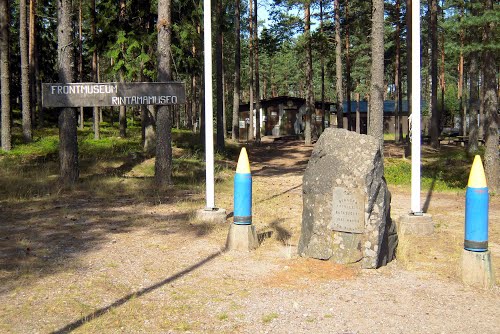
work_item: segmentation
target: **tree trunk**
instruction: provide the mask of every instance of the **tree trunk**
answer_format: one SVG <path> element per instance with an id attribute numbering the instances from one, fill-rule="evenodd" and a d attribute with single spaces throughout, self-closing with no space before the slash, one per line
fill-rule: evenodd
<path id="1" fill-rule="evenodd" d="M 358 91 L 356 94 L 356 103 L 357 101 L 356 108 L 356 131 L 359 135 L 361 133 L 361 129 L 360 128 L 361 124 L 360 113 L 360 94 Z"/>
<path id="2" fill-rule="evenodd" d="M 325 122 L 327 115 L 326 116 L 325 105 L 325 56 L 324 52 L 320 52 L 321 80 L 321 108 L 322 122 L 320 127 L 320 131 L 319 136 L 324 130 Z M 320 31 L 323 39 L 324 29 L 323 25 L 324 26 L 323 22 L 324 18 L 323 7 L 323 0 L 320 0 Z"/>
<path id="3" fill-rule="evenodd" d="M 29 45 L 27 19 L 27 11 L 26 0 L 20 0 L 20 29 L 19 33 L 20 37 L 21 67 L 21 84 L 22 106 L 22 120 L 23 138 L 24 142 L 32 142 L 31 104 L 30 89 L 31 86 L 30 81 L 28 51 Z"/>
<path id="4" fill-rule="evenodd" d="M 68 186 L 73 184 L 78 180 L 79 174 L 77 131 L 76 108 L 61 108 L 59 115 L 59 149 L 60 171 L 60 178 L 63 185 Z M 58 80 L 62 83 L 69 83 L 73 82 L 72 64 L 74 59 L 73 56 L 73 49 L 69 46 L 73 43 L 72 26 L 72 7 L 71 0 L 58 0 L 58 7 Z"/>
<path id="5" fill-rule="evenodd" d="M 1 100 L 1 147 L 3 151 L 11 151 L 11 116 L 10 93 L 10 75 L 9 60 L 10 56 L 9 31 L 10 23 L 9 14 L 10 12 L 8 0 L 0 0 L 0 78 Z"/>
<path id="6" fill-rule="evenodd" d="M 192 80 L 192 84 L 193 90 L 192 88 L 193 94 L 192 104 L 192 128 L 193 132 L 196 132 L 199 127 L 200 123 L 198 119 L 198 103 L 199 105 L 198 93 L 197 80 L 196 81 L 197 76 L 193 74 Z"/>
<path id="7" fill-rule="evenodd" d="M 257 143 L 261 141 L 261 135 L 260 130 L 261 132 L 260 115 L 261 103 L 260 101 L 261 97 L 260 88 L 259 65 L 259 54 L 258 31 L 258 18 L 257 14 L 258 10 L 258 5 L 257 0 L 254 0 L 254 14 L 253 18 L 254 22 L 254 56 L 255 78 L 255 86 L 256 108 L 256 120 L 255 125 L 256 131 L 256 135 L 255 139 Z"/>
<path id="8" fill-rule="evenodd" d="M 171 111 L 168 106 L 159 106 L 157 116 L 157 138 L 155 168 L 155 182 L 160 187 L 164 187 L 172 183 L 172 163 L 171 128 L 172 126 Z M 158 37 L 157 41 L 158 53 L 158 82 L 172 81 L 171 69 L 171 0 L 158 0 Z"/>
<path id="9" fill-rule="evenodd" d="M 444 125 L 446 117 L 445 104 L 445 92 L 446 88 L 445 73 L 445 34 L 441 32 L 441 62 L 440 77 L 441 99 L 440 120 L 442 123 L 442 125 Z M 444 22 L 445 18 L 444 14 L 444 10 L 441 6 L 441 14 L 442 22 Z"/>
<path id="10" fill-rule="evenodd" d="M 372 9 L 372 24 L 371 47 L 372 52 L 371 59 L 372 63 L 371 68 L 370 108 L 370 124 L 368 134 L 371 135 L 379 140 L 381 150 L 383 150 L 383 144 L 384 140 L 383 133 L 383 104 L 384 82 L 384 0 L 373 0 Z"/>
<path id="11" fill-rule="evenodd" d="M 306 103 L 305 126 L 304 134 L 305 140 L 305 144 L 309 146 L 312 142 L 311 116 L 314 112 L 313 82 L 312 55 L 312 41 L 310 30 L 311 21 L 310 8 L 310 2 L 306 1 L 304 4 L 305 20 L 305 34 L 307 46 L 306 74 Z"/>
<path id="12" fill-rule="evenodd" d="M 440 121 L 437 98 L 438 90 L 438 57 L 439 49 L 438 51 L 437 19 L 438 15 L 437 0 L 429 0 L 430 16 L 430 26 L 431 48 L 431 109 L 431 126 L 430 130 L 431 140 L 431 146 L 436 149 L 440 147 L 439 136 L 439 127 Z"/>
<path id="13" fill-rule="evenodd" d="M 400 0 L 396 0 L 396 7 L 395 5 L 397 23 L 396 21 L 395 44 L 396 48 L 395 63 L 395 122 L 395 143 L 401 143 L 402 137 L 402 126 L 401 121 L 402 105 L 401 64 L 401 32 L 400 9 Z"/>
<path id="14" fill-rule="evenodd" d="M 484 75 L 484 101 L 485 121 L 484 132 L 485 130 L 486 148 L 484 157 L 485 163 L 485 169 L 489 190 L 497 195 L 500 190 L 499 173 L 499 157 L 498 148 L 499 134 L 498 97 L 497 84 L 496 80 L 497 74 L 497 68 L 496 55 L 494 51 L 490 49 L 484 49 L 482 59 Z M 487 22 L 484 27 L 483 44 L 488 45 L 495 40 L 494 29 L 494 22 Z M 493 10 L 493 4 L 492 0 L 484 0 L 484 10 Z"/>
<path id="15" fill-rule="evenodd" d="M 119 129 L 121 139 L 126 137 L 127 120 L 126 117 L 126 106 L 120 104 L 119 109 Z M 119 20 L 121 25 L 123 25 L 125 20 L 126 20 L 126 1 L 124 0 L 120 0 L 120 5 Z M 124 78 L 123 68 L 122 67 L 119 71 L 119 79 L 122 83 L 125 81 Z M 125 45 L 121 44 L 122 52 L 124 52 Z"/>
<path id="16" fill-rule="evenodd" d="M 249 83 L 249 120 L 247 132 L 247 139 L 251 141 L 255 138 L 253 134 L 254 130 L 253 116 L 254 96 L 254 60 L 253 51 L 254 53 L 253 46 L 253 28 L 254 30 L 253 23 L 253 0 L 249 0 L 249 37 Z"/>
<path id="17" fill-rule="evenodd" d="M 459 74 L 458 83 L 458 95 L 459 105 L 460 121 L 460 125 L 459 134 L 465 136 L 466 134 L 466 124 L 462 112 L 464 103 L 463 102 L 463 94 L 464 72 L 464 58 L 463 54 L 464 42 L 465 37 L 464 36 L 464 31 L 461 27 L 459 32 L 460 38 L 460 49 L 458 69 Z M 463 8 L 460 8 L 460 22 L 464 15 Z"/>
<path id="18" fill-rule="evenodd" d="M 469 70 L 470 86 L 470 94 L 469 117 L 469 129 L 468 152 L 471 154 L 476 154 L 478 151 L 478 120 L 479 102 L 478 79 L 478 75 L 479 77 L 477 54 L 472 54 L 470 60 Z"/>
<path id="19" fill-rule="evenodd" d="M 96 4 L 95 0 L 91 0 L 91 34 L 92 42 L 94 46 L 96 45 L 97 40 L 96 35 Z M 100 139 L 100 107 L 93 107 L 93 121 L 94 135 L 94 139 Z M 97 68 L 98 64 L 97 53 L 97 48 L 95 46 L 94 49 L 92 55 L 92 82 L 99 82 L 98 77 Z"/>
<path id="20" fill-rule="evenodd" d="M 352 121 L 351 90 L 352 90 L 351 83 L 351 70 L 350 53 L 349 55 L 350 49 L 349 26 L 349 2 L 350 1 L 346 0 L 346 18 L 345 16 L 346 24 L 345 30 L 346 32 L 346 46 L 345 50 L 346 68 L 346 90 L 347 110 L 347 114 L 348 130 L 352 132 L 353 126 Z"/>
<path id="21" fill-rule="evenodd" d="M 336 88 L 337 92 L 336 96 L 337 112 L 337 128 L 343 128 L 343 100 L 342 67 L 342 57 L 341 38 L 340 11 L 340 0 L 335 0 L 335 34 L 336 48 L 335 52 L 336 58 Z"/>
<path id="22" fill-rule="evenodd" d="M 240 87 L 241 55 L 240 32 L 240 0 L 235 0 L 235 23 L 234 21 L 235 29 L 235 64 L 234 75 L 233 108 L 232 131 L 232 140 L 237 140 L 239 137 L 239 115 L 240 93 Z"/>
<path id="23" fill-rule="evenodd" d="M 193 103 L 196 98 L 195 92 L 194 89 L 195 89 L 194 82 L 195 75 L 191 73 L 189 82 L 190 86 L 189 88 L 190 96 L 187 102 L 187 128 L 193 131 L 193 121 L 194 103 Z"/>
<path id="24" fill-rule="evenodd" d="M 224 16 L 223 15 L 223 11 L 222 0 L 216 0 L 217 21 L 216 40 L 215 54 L 216 66 L 216 133 L 216 148 L 218 152 L 223 152 L 225 148 L 224 137 L 224 128 L 223 113 L 224 115 L 223 102 L 224 97 L 223 90 L 223 56 L 222 49 L 223 41 L 222 28 Z"/>
<path id="25" fill-rule="evenodd" d="M 80 82 L 83 82 L 83 46 L 82 27 L 83 23 L 82 10 L 82 0 L 79 0 L 78 15 L 78 41 L 79 39 L 78 48 L 78 78 Z M 80 129 L 83 130 L 84 128 L 84 109 L 85 108 L 81 107 L 79 108 L 80 112 L 80 119 L 79 123 L 80 125 Z"/>
<path id="26" fill-rule="evenodd" d="M 29 63 L 29 68 L 30 96 L 30 101 L 32 127 L 34 125 L 38 109 L 39 113 L 39 118 L 38 127 L 41 128 L 43 127 L 43 120 L 42 109 L 38 103 L 38 95 L 37 82 L 38 78 L 37 71 L 38 63 L 37 58 L 36 27 L 36 12 L 37 0 L 31 0 L 29 3 L 29 49 L 28 53 Z"/>
<path id="27" fill-rule="evenodd" d="M 151 155 L 155 153 L 156 149 L 156 140 L 157 142 L 156 133 L 156 118 L 157 110 L 156 106 L 144 106 L 143 111 L 144 112 L 143 117 L 144 136 L 143 149 L 146 154 Z"/>

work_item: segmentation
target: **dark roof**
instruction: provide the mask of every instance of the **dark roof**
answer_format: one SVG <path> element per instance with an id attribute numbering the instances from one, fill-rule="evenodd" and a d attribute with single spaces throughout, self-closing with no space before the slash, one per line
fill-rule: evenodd
<path id="1" fill-rule="evenodd" d="M 272 97 L 274 98 L 263 99 L 260 101 L 262 108 L 266 108 L 272 105 L 276 105 L 290 101 L 299 106 L 299 107 L 306 103 L 304 98 L 285 96 Z M 240 112 L 249 110 L 249 102 L 240 104 Z M 332 105 L 336 105 L 332 102 L 325 101 L 325 109 L 330 110 Z M 321 108 L 321 101 L 315 101 L 315 108 Z"/>
<path id="2" fill-rule="evenodd" d="M 395 113 L 396 103 L 394 100 L 385 100 L 384 103 L 384 113 Z M 360 113 L 367 113 L 368 106 L 368 102 L 366 101 L 360 101 Z M 408 101 L 403 99 L 402 104 L 402 113 L 408 114 Z M 355 101 L 351 101 L 351 112 L 356 112 L 357 102 Z M 343 111 L 346 112 L 347 110 L 347 101 L 344 101 L 343 106 Z M 425 107 L 426 105 L 425 101 L 421 101 L 421 107 Z"/>

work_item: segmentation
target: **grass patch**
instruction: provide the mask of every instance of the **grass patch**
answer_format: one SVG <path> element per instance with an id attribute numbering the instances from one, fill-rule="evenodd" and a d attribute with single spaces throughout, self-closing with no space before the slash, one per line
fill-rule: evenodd
<path id="1" fill-rule="evenodd" d="M 102 123 L 101 130 L 101 139 L 96 140 L 89 122 L 83 130 L 78 129 L 78 141 L 80 180 L 72 189 L 87 191 L 91 194 L 103 195 L 120 193 L 135 194 L 137 191 L 140 199 L 154 192 L 154 158 L 147 158 L 143 152 L 140 136 L 141 127 L 131 126 L 127 129 L 127 138 L 119 138 L 119 129 Z M 22 144 L 22 134 L 19 128 L 15 126 L 13 137 L 13 149 L 8 152 L 0 151 L 0 198 L 16 200 L 23 200 L 60 194 L 58 153 L 59 147 L 59 136 L 57 128 L 47 128 L 35 130 L 33 143 Z M 199 134 L 194 134 L 190 131 L 173 129 L 172 133 L 175 156 L 172 163 L 172 175 L 175 188 L 198 191 L 204 182 L 205 174 L 204 154 Z M 217 153 L 215 167 L 216 181 L 224 181 L 228 179 L 225 174 L 228 167 L 227 158 L 233 160 L 233 154 L 238 151 L 229 143 L 228 150 L 222 154 Z"/>
<path id="2" fill-rule="evenodd" d="M 394 141 L 395 139 L 395 134 L 393 133 L 384 133 L 384 141 Z"/>
<path id="3" fill-rule="evenodd" d="M 423 190 L 427 190 L 432 189 L 438 191 L 453 191 L 462 190 L 466 187 L 473 157 L 469 157 L 464 149 L 456 148 L 438 151 L 424 150 L 421 161 L 421 185 Z M 390 185 L 411 186 L 411 161 L 394 158 L 386 158 L 384 162 L 386 180 Z"/>
<path id="4" fill-rule="evenodd" d="M 273 312 L 274 313 L 267 314 L 262 317 L 262 321 L 264 324 L 268 324 L 279 317 L 277 313 Z"/>

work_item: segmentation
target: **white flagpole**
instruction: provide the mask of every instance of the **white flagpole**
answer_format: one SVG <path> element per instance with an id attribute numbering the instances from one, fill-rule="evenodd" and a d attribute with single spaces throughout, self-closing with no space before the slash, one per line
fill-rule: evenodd
<path id="1" fill-rule="evenodd" d="M 212 31 L 211 26 L 211 0 L 204 0 L 204 81 L 205 103 L 205 148 L 206 170 L 206 210 L 215 209 L 214 180 L 214 156 L 213 133 L 213 105 L 212 82 L 212 39 L 211 35 Z"/>
<path id="2" fill-rule="evenodd" d="M 421 92 L 420 53 L 421 49 L 420 44 L 420 0 L 412 0 L 412 48 L 411 59 L 412 63 L 411 104 L 412 119 L 411 123 L 412 127 L 411 132 L 412 136 L 411 151 L 411 161 L 412 165 L 411 172 L 411 213 L 415 215 L 422 215 L 422 211 L 420 202 L 421 180 L 420 166 L 421 158 Z"/>

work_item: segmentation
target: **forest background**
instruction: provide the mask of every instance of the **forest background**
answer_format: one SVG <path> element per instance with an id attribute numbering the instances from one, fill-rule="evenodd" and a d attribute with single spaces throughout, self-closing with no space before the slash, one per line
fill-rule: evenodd
<path id="1" fill-rule="evenodd" d="M 212 4 L 215 74 L 214 94 L 216 98 L 214 123 L 217 135 L 217 148 L 223 152 L 226 135 L 236 139 L 238 104 L 274 97 L 285 95 L 304 98 L 308 101 L 334 101 L 339 106 L 338 115 L 343 113 L 341 101 L 368 100 L 371 105 L 380 100 L 373 95 L 374 75 L 374 58 L 375 14 L 383 13 L 383 64 L 377 68 L 383 71 L 382 98 L 396 101 L 397 111 L 402 110 L 402 102 L 410 97 L 411 0 L 372 1 L 350 0 L 302 0 L 234 1 L 216 0 Z M 1 0 L 0 17 L 1 27 L 2 151 L 7 152 L 17 145 L 33 141 L 36 131 L 57 126 L 58 111 L 41 108 L 41 82 L 59 82 L 62 61 L 57 57 L 61 49 L 70 49 L 69 67 L 75 82 L 101 82 L 117 81 L 138 82 L 161 80 L 160 58 L 168 63 L 166 79 L 186 82 L 188 104 L 168 109 L 167 127 L 190 129 L 203 137 L 203 2 L 174 0 L 148 1 L 129 0 L 107 1 Z M 460 135 L 468 136 L 468 152 L 479 152 L 478 143 L 487 142 L 484 156 L 490 189 L 498 190 L 498 100 L 500 33 L 500 5 L 492 1 L 430 0 L 421 2 L 421 66 L 423 113 L 431 120 L 428 133 L 433 147 L 439 150 L 439 136 L 443 128 L 455 126 L 458 120 Z M 117 126 L 121 137 L 127 136 L 127 126 L 141 123 L 141 142 L 145 151 L 158 154 L 157 132 L 160 122 L 156 108 L 122 107 L 118 110 L 108 108 L 75 110 L 81 129 L 91 119 L 95 139 L 99 141 L 101 126 Z M 62 15 L 61 7 L 68 11 L 70 30 L 69 42 L 62 45 L 57 31 Z M 168 34 L 167 51 L 161 55 L 160 31 Z M 265 23 L 256 14 L 262 6 L 269 12 Z M 404 136 L 396 130 L 395 142 L 405 141 Z M 77 173 L 65 180 L 74 181 L 79 177 Z M 167 19 L 163 21 L 161 12 L 164 8 Z M 167 150 L 166 161 L 173 159 Z M 382 114 L 373 114 L 381 120 Z"/>

